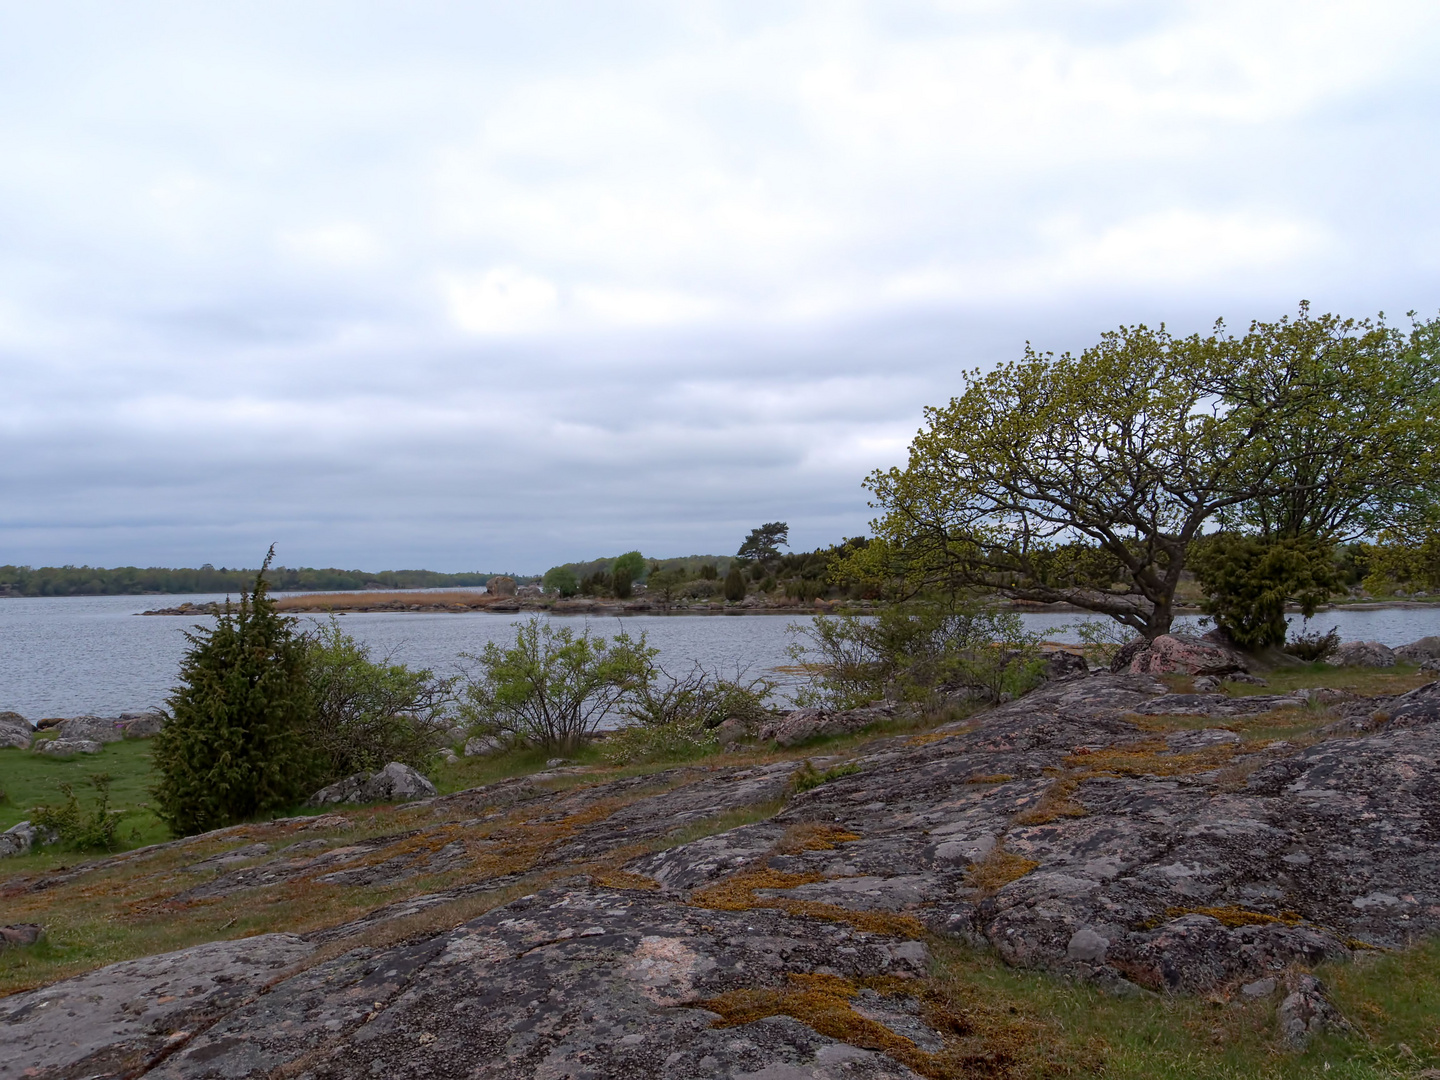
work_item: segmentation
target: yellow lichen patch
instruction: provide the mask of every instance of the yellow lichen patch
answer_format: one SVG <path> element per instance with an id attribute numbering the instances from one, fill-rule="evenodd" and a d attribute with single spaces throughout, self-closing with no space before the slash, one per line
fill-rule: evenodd
<path id="1" fill-rule="evenodd" d="M 1008 782 L 1014 779 L 1013 774 L 982 774 L 967 778 L 965 784 L 998 784 Z"/>
<path id="2" fill-rule="evenodd" d="M 1121 776 L 1165 776 L 1184 775 L 1211 771 L 1228 763 L 1235 754 L 1235 745 L 1226 743 L 1188 753 L 1166 754 L 1166 744 L 1159 740 L 1148 740 L 1143 742 L 1111 747 L 1089 752 L 1077 752 L 1064 758 L 1065 765 L 1078 771 L 1079 778 L 1102 775 Z"/>
<path id="3" fill-rule="evenodd" d="M 749 988 L 731 991 L 693 1004 L 719 1015 L 713 1026 L 722 1028 L 748 1024 L 774 1016 L 790 1016 L 819 1033 L 858 1048 L 882 1052 L 924 1077 L 939 1080 L 968 1076 L 1008 1076 L 1017 1060 L 1015 1055 L 994 1045 L 981 1054 L 966 1051 L 959 1039 L 974 1034 L 974 1023 L 924 983 L 885 979 L 872 979 L 857 983 L 834 975 L 816 974 L 790 974 L 785 984 L 772 988 Z M 858 1012 L 851 1003 L 866 986 L 883 994 L 901 994 L 919 1001 L 927 1021 L 946 1044 L 937 1054 L 923 1050 L 911 1039 Z"/>
<path id="4" fill-rule="evenodd" d="M 838 844 L 861 839 L 860 835 L 831 824 L 815 822 L 802 822 L 788 827 L 774 848 L 779 853 L 794 854 L 810 850 L 834 850 Z"/>
<path id="5" fill-rule="evenodd" d="M 1024 877 L 1040 866 L 1039 862 L 1004 850 L 1002 843 L 997 843 L 983 859 L 972 864 L 966 871 L 966 883 L 987 893 L 996 892 L 1006 884 Z"/>
<path id="6" fill-rule="evenodd" d="M 915 735 L 906 740 L 905 745 L 916 747 L 929 745 L 962 733 L 958 731 L 933 731 Z"/>
<path id="7" fill-rule="evenodd" d="M 595 885 L 606 888 L 637 890 L 656 890 L 661 886 L 652 878 L 637 873 L 616 869 L 598 869 L 591 872 L 589 876 Z"/>
<path id="8" fill-rule="evenodd" d="M 738 911 L 767 906 L 777 906 L 774 902 L 756 897 L 755 891 L 759 889 L 787 889 L 824 880 L 824 876 L 817 873 L 787 873 L 766 868 L 758 868 L 740 872 L 715 884 L 693 891 L 689 902 L 694 906 L 718 910 Z"/>
<path id="9" fill-rule="evenodd" d="M 1045 791 L 1035 805 L 1024 810 L 1015 817 L 1014 823 L 1021 825 L 1035 825 L 1049 823 L 1061 818 L 1073 818 L 1086 816 L 1088 811 L 1072 798 L 1082 781 L 1075 777 L 1064 777 L 1055 780 Z"/>
<path id="10" fill-rule="evenodd" d="M 1172 919 L 1192 914 L 1197 914 L 1212 917 L 1228 927 L 1277 924 L 1292 926 L 1303 921 L 1303 917 L 1292 911 L 1282 911 L 1278 916 L 1231 907 L 1198 907 L 1194 908 L 1172 907 L 1166 909 L 1166 919 Z"/>

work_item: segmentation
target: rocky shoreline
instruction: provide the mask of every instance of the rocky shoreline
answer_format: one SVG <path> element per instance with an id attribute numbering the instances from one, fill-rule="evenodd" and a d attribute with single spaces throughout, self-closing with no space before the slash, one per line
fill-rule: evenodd
<path id="1" fill-rule="evenodd" d="M 365 809 L 243 827 L 0 884 L 11 910 L 43 911 L 44 901 L 118 873 L 190 863 L 161 905 L 264 901 L 288 882 L 320 890 L 414 886 L 414 894 L 339 924 L 207 944 L 114 966 L 0 1000 L 0 1077 L 106 1075 L 182 1078 L 294 1075 L 311 1077 L 550 1076 L 916 1077 L 937 1075 L 982 1047 L 927 1003 L 928 952 L 947 938 L 994 950 L 1009 964 L 1079 979 L 1117 995 L 1208 994 L 1216 1001 L 1271 1001 L 1286 1046 L 1346 1023 L 1308 969 L 1440 934 L 1440 682 L 1384 698 L 1333 691 L 1238 695 L 1178 692 L 1154 675 L 1169 646 L 1130 658 L 1121 673 L 1066 671 L 1024 698 L 917 735 L 882 736 L 843 758 L 675 768 L 657 775 L 587 781 L 583 769 L 565 768 L 405 804 L 387 833 Z M 435 930 L 386 939 L 382 927 L 492 896 L 494 908 Z M 764 819 L 672 845 L 675 829 L 764 806 Z M 829 1011 L 822 1023 L 800 1006 L 819 993 Z M 1287 725 L 1306 734 L 1276 740 L 1256 733 Z"/>

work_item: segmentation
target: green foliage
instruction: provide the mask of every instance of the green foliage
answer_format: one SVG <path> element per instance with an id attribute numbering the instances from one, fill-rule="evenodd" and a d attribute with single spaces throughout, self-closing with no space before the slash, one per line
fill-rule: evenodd
<path id="1" fill-rule="evenodd" d="M 242 593 L 238 609 L 228 606 L 213 629 L 187 633 L 190 646 L 181 663 L 180 683 L 169 696 L 170 719 L 153 741 L 154 760 L 161 777 L 154 791 L 160 817 L 178 834 L 186 835 L 233 824 L 288 804 L 309 793 L 318 770 L 304 734 L 313 708 L 306 676 L 308 642 L 294 630 L 294 620 L 277 615 L 261 569 L 249 593 Z"/>
<path id="2" fill-rule="evenodd" d="M 649 575 L 647 585 L 647 593 L 658 598 L 664 606 L 668 607 L 674 600 L 686 579 L 683 569 L 655 569 Z"/>
<path id="3" fill-rule="evenodd" d="M 579 591 L 579 581 L 573 569 L 567 566 L 556 566 L 546 572 L 542 579 L 542 586 L 547 593 L 553 593 L 563 597 L 572 597 Z"/>
<path id="4" fill-rule="evenodd" d="M 1188 558 L 1205 596 L 1202 607 L 1239 647 L 1249 650 L 1284 645 L 1288 628 L 1285 613 L 1287 603 L 1298 603 L 1307 620 L 1319 605 L 1340 588 L 1340 577 L 1329 546 L 1312 537 L 1269 539 L 1221 531 L 1194 542 Z"/>
<path id="5" fill-rule="evenodd" d="M 617 576 L 623 572 L 627 574 L 629 581 L 633 583 L 643 581 L 648 570 L 647 563 L 643 555 L 638 550 L 625 553 L 613 560 L 610 569 L 612 576 Z"/>
<path id="6" fill-rule="evenodd" d="M 1328 543 L 1396 524 L 1429 520 L 1440 500 L 1440 380 L 1437 323 L 1418 324 L 1409 339 L 1380 325 L 1311 316 L 1303 304 L 1298 319 L 1253 325 L 1243 337 L 1230 337 L 1219 323 L 1210 336 L 1179 339 L 1140 325 L 1109 333 L 1078 358 L 1026 351 L 1024 359 L 987 373 L 972 372 L 962 396 L 926 412 L 926 426 L 912 443 L 907 468 L 874 473 L 867 482 L 883 515 L 875 524 L 879 542 L 849 556 L 838 570 L 911 595 L 925 588 L 980 587 L 1028 601 L 1066 602 L 1107 615 L 1151 638 L 1168 630 L 1191 543 L 1210 522 L 1277 539 L 1313 535 Z"/>
<path id="7" fill-rule="evenodd" d="M 371 649 L 343 632 L 334 619 L 309 636 L 306 675 L 312 707 L 303 734 L 317 760 L 321 782 L 329 782 L 363 771 L 374 771 L 395 760 L 425 770 L 443 737 L 455 680 L 437 678 L 430 669 L 413 670 L 404 665 L 373 661 Z"/>
<path id="8" fill-rule="evenodd" d="M 1321 634 L 1318 629 L 1311 631 L 1304 631 L 1291 637 L 1284 645 L 1284 651 L 1306 662 L 1314 662 L 1322 660 L 1336 649 L 1341 643 L 1341 638 L 1337 627 L 1332 627 L 1328 632 Z"/>
<path id="9" fill-rule="evenodd" d="M 213 593 L 236 593 L 248 587 L 256 570 L 217 568 L 207 564 L 198 568 L 121 567 L 109 568 L 82 566 L 48 567 L 0 566 L 0 595 L 48 596 Z M 447 574 L 422 570 L 368 572 L 330 568 L 303 568 L 267 567 L 263 572 L 272 591 L 322 591 L 423 588 L 483 585 L 491 575 L 483 573 Z"/>
<path id="10" fill-rule="evenodd" d="M 537 618 L 516 625 L 515 643 L 507 647 L 490 641 L 480 654 L 466 657 L 477 662 L 479 670 L 465 682 L 460 714 L 477 734 L 492 734 L 513 742 L 569 752 L 606 719 L 629 703 L 647 680 L 657 650 L 648 646 L 644 633 L 633 639 L 623 630 L 610 640 L 586 630 L 577 635 L 570 627 L 556 627 Z"/>
<path id="11" fill-rule="evenodd" d="M 611 588 L 616 598 L 623 599 L 630 598 L 633 592 L 631 571 L 627 565 L 617 565 L 611 574 L 610 583 Z"/>
<path id="12" fill-rule="evenodd" d="M 55 831 L 64 849 L 77 852 L 117 850 L 120 846 L 118 831 L 123 812 L 109 809 L 111 777 L 106 773 L 91 774 L 87 781 L 97 794 L 96 803 L 88 809 L 81 807 L 71 784 L 62 781 L 58 786 L 66 801 L 60 807 L 44 806 L 36 807 L 31 814 L 31 821 L 38 829 Z"/>
<path id="13" fill-rule="evenodd" d="M 783 522 L 770 522 L 753 529 L 738 549 L 736 557 L 747 561 L 752 560 L 763 566 L 780 557 L 780 548 L 788 545 L 788 524 Z"/>
<path id="14" fill-rule="evenodd" d="M 609 763 L 622 765 L 661 761 L 685 761 L 713 754 L 720 748 L 715 730 L 691 719 L 683 719 L 671 723 L 630 725 L 610 733 L 600 745 L 601 756 Z"/>
<path id="15" fill-rule="evenodd" d="M 790 782 L 793 790 L 798 793 L 807 791 L 844 776 L 856 774 L 862 770 L 858 764 L 847 764 L 833 767 L 824 771 L 817 770 L 808 758 L 793 775 Z"/>
<path id="16" fill-rule="evenodd" d="M 712 562 L 707 562 L 700 566 L 698 572 L 698 576 L 702 579 L 709 581 L 717 580 L 718 576 L 718 571 L 716 565 Z"/>
<path id="17" fill-rule="evenodd" d="M 1026 633 L 1017 614 L 978 607 L 917 601 L 885 608 L 873 617 L 850 614 L 815 616 L 809 628 L 795 627 L 789 654 L 794 662 L 812 671 L 811 682 L 796 695 L 799 704 L 838 709 L 857 707 L 888 695 L 911 701 L 928 701 L 945 688 L 970 687 L 997 701 L 1004 694 L 1018 695 L 1040 682 L 1044 666 L 1037 653 L 1038 636 Z"/>
<path id="18" fill-rule="evenodd" d="M 1368 593 L 1378 596 L 1394 595 L 1399 591 L 1440 591 L 1440 530 L 1431 529 L 1417 536 L 1402 530 L 1388 530 L 1382 533 L 1375 544 L 1363 545 L 1363 586 Z"/>
<path id="19" fill-rule="evenodd" d="M 736 602 L 743 600 L 746 594 L 746 586 L 744 578 L 738 566 L 732 565 L 724 581 L 723 594 L 727 601 Z"/>
<path id="20" fill-rule="evenodd" d="M 630 699 L 623 706 L 622 713 L 631 724 L 641 726 L 694 725 L 712 729 L 733 716 L 753 725 L 765 718 L 768 712 L 768 702 L 775 689 L 776 683 L 763 677 L 750 678 L 744 668 L 737 669 L 733 678 L 723 678 L 697 662 L 683 675 L 673 676 L 659 665 L 652 665 Z"/>

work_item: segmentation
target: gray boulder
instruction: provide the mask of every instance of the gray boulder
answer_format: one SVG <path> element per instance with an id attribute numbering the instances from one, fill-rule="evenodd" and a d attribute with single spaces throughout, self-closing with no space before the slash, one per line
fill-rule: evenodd
<path id="1" fill-rule="evenodd" d="M 0 858 L 16 856 L 27 853 L 35 843 L 39 830 L 27 820 L 18 823 L 0 835 Z"/>
<path id="2" fill-rule="evenodd" d="M 126 721 L 123 728 L 123 737 L 127 739 L 149 738 L 155 736 L 163 727 L 166 721 L 165 715 L 158 712 L 150 712 L 139 715 Z"/>
<path id="3" fill-rule="evenodd" d="M 1348 1030 L 1350 1026 L 1327 998 L 1326 989 L 1319 979 L 1307 972 L 1292 976 L 1287 982 L 1289 992 L 1277 1009 L 1277 1020 L 1281 1036 L 1288 1049 L 1302 1051 L 1314 1036 L 1326 1030 L 1339 1031 Z"/>
<path id="4" fill-rule="evenodd" d="M 1089 666 L 1083 655 L 1063 649 L 1041 650 L 1040 657 L 1045 663 L 1045 673 L 1048 680 L 1055 681 L 1089 675 Z"/>
<path id="5" fill-rule="evenodd" d="M 1376 641 L 1355 641 L 1342 643 L 1337 649 L 1326 658 L 1327 662 L 1339 666 L 1377 668 L 1393 667 L 1396 662 L 1396 654 L 1388 646 Z"/>
<path id="6" fill-rule="evenodd" d="M 1405 645 L 1400 646 L 1394 650 L 1395 659 L 1399 662 L 1423 664 L 1424 660 L 1435 659 L 1440 659 L 1440 636 L 1431 635 Z"/>
<path id="7" fill-rule="evenodd" d="M 34 736 L 34 729 L 24 717 L 14 712 L 0 712 L 0 748 L 9 748 L 28 749 Z"/>
<path id="8" fill-rule="evenodd" d="M 30 945 L 36 943 L 44 934 L 43 927 L 34 923 L 25 923 L 0 926 L 0 950 L 9 947 Z"/>
<path id="9" fill-rule="evenodd" d="M 103 745 L 100 741 L 89 739 L 60 737 L 52 740 L 40 740 L 33 746 L 34 752 L 54 756 L 68 756 L 76 754 L 95 754 L 101 751 Z"/>
<path id="10" fill-rule="evenodd" d="M 505 743 L 500 739 L 491 735 L 474 736 L 464 742 L 463 751 L 464 756 L 490 756 L 501 753 L 506 749 Z"/>
<path id="11" fill-rule="evenodd" d="M 1420 665 L 1420 670 L 1424 672 L 1429 672 L 1440 673 L 1440 658 L 1433 658 L 1423 661 Z"/>
<path id="12" fill-rule="evenodd" d="M 398 762 L 392 762 L 376 773 L 358 773 L 317 791 L 308 801 L 306 805 L 317 806 L 379 802 L 396 802 L 436 796 L 437 792 L 433 784 L 415 769 Z"/>
<path id="13" fill-rule="evenodd" d="M 1218 641 L 1189 634 L 1176 633 L 1159 636 L 1148 643 L 1136 641 L 1123 646 L 1112 662 L 1111 671 L 1134 674 L 1227 675 L 1248 670 L 1248 660 L 1241 652 Z"/>
<path id="14" fill-rule="evenodd" d="M 120 741 L 124 736 L 121 727 L 115 720 L 93 716 L 81 716 L 64 721 L 55 727 L 61 740 L 86 740 L 104 743 Z"/>
<path id="15" fill-rule="evenodd" d="M 832 712 L 811 708 L 796 709 L 765 723 L 758 732 L 761 742 L 775 741 L 782 747 L 792 747 L 815 737 L 849 734 L 857 732 L 894 716 L 897 707 L 891 701 L 865 707 Z"/>

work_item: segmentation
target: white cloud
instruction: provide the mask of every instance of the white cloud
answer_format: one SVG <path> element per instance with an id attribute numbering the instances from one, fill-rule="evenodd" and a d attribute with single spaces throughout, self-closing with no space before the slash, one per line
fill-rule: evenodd
<path id="1" fill-rule="evenodd" d="M 6 561 L 151 561 L 114 521 L 194 561 L 233 562 L 290 513 L 311 561 L 477 563 L 530 567 L 600 546 L 735 544 L 735 522 L 785 517 L 800 535 L 858 531 L 869 516 L 858 481 L 871 467 L 899 461 L 923 406 L 955 392 L 958 371 L 1014 354 L 1021 342 L 1081 349 L 1114 322 L 1273 318 L 1303 296 L 1346 313 L 1435 307 L 1440 265 L 1435 256 L 1440 7 L 1417 2 L 1058 0 L 731 5 L 429 3 L 355 10 L 339 28 L 330 8 L 304 3 L 174 7 L 141 1 L 122 9 L 36 5 L 10 10 L 0 48 L 0 369 L 8 397 L 0 425 L 0 498 L 23 532 L 0 530 Z M 211 550 L 233 532 L 245 551 Z"/>
<path id="2" fill-rule="evenodd" d="M 469 332 L 479 334 L 513 334 L 544 327 L 551 322 L 558 306 L 558 292 L 551 282 L 512 267 L 493 269 L 479 276 L 448 274 L 441 275 L 440 285 L 456 325 Z"/>

